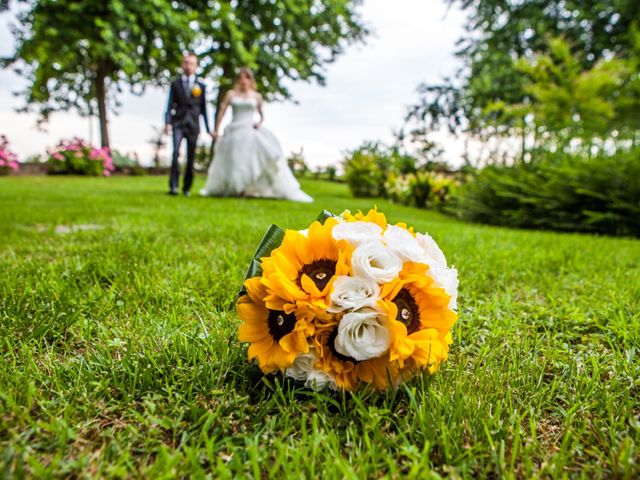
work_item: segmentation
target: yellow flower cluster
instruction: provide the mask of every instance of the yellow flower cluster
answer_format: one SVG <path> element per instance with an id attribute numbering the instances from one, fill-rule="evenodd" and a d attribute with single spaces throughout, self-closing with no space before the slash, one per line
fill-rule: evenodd
<path id="1" fill-rule="evenodd" d="M 238 299 L 238 312 L 242 322 L 239 331 L 240 339 L 249 343 L 248 358 L 256 360 L 264 373 L 279 371 L 316 389 L 325 387 L 352 390 L 363 384 L 370 384 L 379 390 L 397 385 L 423 368 L 433 373 L 446 358 L 452 338 L 450 331 L 456 320 L 457 272 L 447 266 L 442 252 L 428 235 L 417 234 L 403 224 L 389 225 L 384 215 L 374 209 L 365 214 L 344 212 L 341 216 L 314 222 L 306 231 L 286 230 L 282 244 L 261 260 L 262 274 L 245 281 L 246 294 Z"/>

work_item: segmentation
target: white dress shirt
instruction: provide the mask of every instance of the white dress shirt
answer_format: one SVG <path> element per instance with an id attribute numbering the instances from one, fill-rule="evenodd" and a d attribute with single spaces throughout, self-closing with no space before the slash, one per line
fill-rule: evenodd
<path id="1" fill-rule="evenodd" d="M 186 93 L 190 96 L 191 95 L 191 91 L 195 83 L 196 76 L 193 74 L 189 76 L 183 74 L 182 77 L 182 83 Z"/>

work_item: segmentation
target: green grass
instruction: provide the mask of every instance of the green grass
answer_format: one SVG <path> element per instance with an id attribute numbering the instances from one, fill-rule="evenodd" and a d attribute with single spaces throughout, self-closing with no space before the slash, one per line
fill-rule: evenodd
<path id="1" fill-rule="evenodd" d="M 436 375 L 417 378 L 395 392 L 312 393 L 278 376 L 264 377 L 246 361 L 246 346 L 238 342 L 234 298 L 253 250 L 270 222 L 302 229 L 322 210 L 368 209 L 375 201 L 351 198 L 343 185 L 307 181 L 304 186 L 317 200 L 311 205 L 263 200 L 172 198 L 165 196 L 165 178 L 0 178 L 0 476 L 143 476 L 157 479 L 176 476 L 321 478 L 410 477 L 636 477 L 640 472 L 640 244 L 638 240 L 512 230 L 459 223 L 436 213 L 376 202 L 392 221 L 404 221 L 432 234 L 461 274 L 460 313 L 449 360 Z M 102 229 L 56 233 L 56 225 L 100 224 Z"/>

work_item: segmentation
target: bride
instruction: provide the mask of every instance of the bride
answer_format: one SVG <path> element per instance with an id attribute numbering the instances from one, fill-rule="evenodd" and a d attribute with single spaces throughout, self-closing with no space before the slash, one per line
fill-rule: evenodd
<path id="1" fill-rule="evenodd" d="M 223 99 L 217 119 L 213 136 L 218 139 L 215 146 L 214 158 L 209 168 L 205 187 L 200 193 L 204 196 L 241 196 L 275 198 L 281 198 L 301 202 L 313 202 L 312 198 L 301 190 L 300 186 L 289 168 L 278 140 L 271 132 L 261 126 L 264 120 L 262 96 L 255 90 L 255 79 L 252 71 L 247 68 L 241 68 L 237 77 L 234 89 L 228 92 Z M 219 136 L 219 128 L 229 104 L 233 113 L 232 122 L 225 128 L 223 136 Z M 257 112 L 260 121 L 254 123 Z"/>

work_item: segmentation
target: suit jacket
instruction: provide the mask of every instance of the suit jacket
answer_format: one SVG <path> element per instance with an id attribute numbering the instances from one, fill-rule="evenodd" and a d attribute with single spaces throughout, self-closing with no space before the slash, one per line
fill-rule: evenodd
<path id="1" fill-rule="evenodd" d="M 173 128 L 181 128 L 187 133 L 197 135 L 200 130 L 200 125 L 199 118 L 202 114 L 207 132 L 210 131 L 206 107 L 206 100 L 205 85 L 197 79 L 194 82 L 191 92 L 186 92 L 184 86 L 181 75 L 171 83 L 167 108 L 165 115 L 165 123 L 172 125 Z M 194 90 L 196 86 L 201 90 L 199 95 L 194 94 Z"/>

